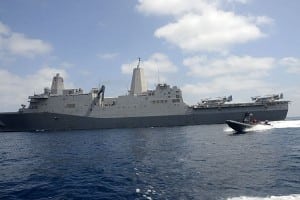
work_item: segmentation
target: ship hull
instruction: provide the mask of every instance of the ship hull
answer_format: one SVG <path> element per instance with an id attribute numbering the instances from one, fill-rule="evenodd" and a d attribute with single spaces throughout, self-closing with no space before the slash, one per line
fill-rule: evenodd
<path id="1" fill-rule="evenodd" d="M 18 131 L 50 131 L 73 130 L 106 129 L 119 128 L 131 128 L 154 127 L 182 126 L 189 125 L 216 124 L 224 124 L 226 120 L 230 120 L 241 121 L 247 111 L 253 113 L 257 120 L 267 120 L 272 121 L 283 120 L 286 118 L 288 110 L 288 102 L 281 102 L 276 104 L 266 105 L 248 105 L 207 108 L 189 108 L 185 114 L 179 115 L 150 116 L 136 117 L 102 118 L 79 116 L 45 112 L 33 113 L 24 113 L 20 112 L 2 113 L 0 115 L 0 131 L 9 131 L 13 132 Z"/>

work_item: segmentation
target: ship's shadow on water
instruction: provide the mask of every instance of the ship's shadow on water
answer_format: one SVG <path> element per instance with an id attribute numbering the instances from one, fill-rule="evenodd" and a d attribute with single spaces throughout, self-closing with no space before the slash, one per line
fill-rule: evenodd
<path id="1" fill-rule="evenodd" d="M 0 133 L 0 199 L 144 199 L 240 199 L 254 197 L 266 198 L 271 196 L 286 197 L 294 197 L 290 194 L 299 194 L 300 188 L 300 129 L 296 127 L 291 128 L 280 123 L 281 128 L 273 128 L 268 130 L 251 132 L 237 136 L 226 130 L 226 125 L 189 126 L 166 128 L 146 128 L 59 132 L 19 133 Z"/>

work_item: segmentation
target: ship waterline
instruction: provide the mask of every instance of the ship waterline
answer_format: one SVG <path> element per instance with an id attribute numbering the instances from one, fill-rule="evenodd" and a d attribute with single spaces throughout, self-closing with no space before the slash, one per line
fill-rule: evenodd
<path id="1" fill-rule="evenodd" d="M 232 120 L 241 121 L 247 111 L 253 113 L 257 120 L 267 120 L 272 121 L 285 119 L 287 115 L 289 101 L 281 100 L 283 95 L 273 95 L 265 97 L 255 97 L 251 103 L 228 103 L 232 97 L 211 100 L 207 99 L 196 105 L 190 106 L 184 103 L 181 90 L 175 86 L 172 87 L 166 84 L 158 84 L 154 90 L 147 90 L 146 82 L 143 73 L 143 69 L 138 66 L 134 69 L 132 79 L 131 88 L 127 95 L 110 98 L 105 97 L 105 87 L 97 88 L 92 89 L 90 93 L 83 93 L 82 89 L 64 89 L 63 78 L 57 74 L 53 79 L 51 89 L 45 88 L 44 93 L 39 95 L 29 96 L 30 102 L 28 107 L 24 106 L 17 112 L 4 113 L 0 113 L 0 131 L 45 131 L 68 130 L 104 129 L 113 128 L 129 128 L 152 127 L 181 126 L 190 125 L 213 124 L 221 124 L 228 120 Z"/>

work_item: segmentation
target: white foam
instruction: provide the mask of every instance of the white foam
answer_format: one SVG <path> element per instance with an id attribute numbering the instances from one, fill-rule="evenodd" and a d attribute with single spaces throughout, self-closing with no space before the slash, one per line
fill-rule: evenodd
<path id="1" fill-rule="evenodd" d="M 275 128 L 300 128 L 300 120 L 289 120 L 287 121 L 277 121 L 271 122 L 272 126 Z"/>
<path id="2" fill-rule="evenodd" d="M 274 128 L 273 126 L 269 125 L 257 125 L 251 128 L 245 129 L 244 132 L 253 132 L 253 131 L 257 132 L 267 130 Z M 235 133 L 235 132 L 232 128 L 228 127 L 225 127 L 223 130 L 223 131 L 231 134 L 231 133 Z"/>
<path id="3" fill-rule="evenodd" d="M 231 127 L 225 126 L 227 127 L 224 127 L 223 131 L 226 132 L 234 132 L 233 129 L 229 128 Z"/>
<path id="4" fill-rule="evenodd" d="M 290 194 L 292 195 L 284 196 L 276 196 L 260 197 L 249 197 L 245 196 L 237 197 L 228 198 L 227 200 L 300 200 L 300 194 Z"/>
<path id="5" fill-rule="evenodd" d="M 152 197 L 145 195 L 142 196 L 148 200 L 152 200 Z"/>
<path id="6" fill-rule="evenodd" d="M 261 131 L 268 130 L 274 128 L 274 126 L 272 125 L 259 125 L 261 124 L 257 125 L 253 127 L 246 130 L 247 131 Z"/>

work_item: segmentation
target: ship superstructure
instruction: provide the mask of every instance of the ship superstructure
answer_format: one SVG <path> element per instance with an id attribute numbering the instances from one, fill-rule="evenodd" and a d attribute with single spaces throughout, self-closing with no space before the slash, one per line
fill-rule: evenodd
<path id="1" fill-rule="evenodd" d="M 227 103 L 232 100 L 232 96 L 214 99 L 204 99 L 196 105 L 190 106 L 184 103 L 181 90 L 177 87 L 162 83 L 157 84 L 155 90 L 148 90 L 144 74 L 139 62 L 136 68 L 133 69 L 133 74 L 131 83 L 131 87 L 128 94 L 116 97 L 105 97 L 105 85 L 98 88 L 93 88 L 90 92 L 86 93 L 81 89 L 64 89 L 64 79 L 58 74 L 55 75 L 52 81 L 51 89 L 45 88 L 43 93 L 29 96 L 29 107 L 24 106 L 17 112 L 0 114 L 0 130 L 5 131 L 23 131 L 46 130 L 98 129 L 105 128 L 125 128 L 140 127 L 173 126 L 225 123 L 226 120 L 238 120 L 243 117 L 245 112 L 253 112 L 258 120 L 281 120 L 285 119 L 288 109 L 288 101 L 280 100 L 283 95 L 276 95 L 265 97 L 255 97 L 253 103 L 243 103 L 237 104 Z"/>
<path id="2" fill-rule="evenodd" d="M 130 92 L 126 95 L 120 96 L 114 98 L 104 97 L 105 91 L 105 86 L 103 85 L 99 88 L 94 88 L 88 93 L 84 93 L 82 89 L 64 89 L 63 78 L 58 74 L 52 79 L 51 91 L 47 88 L 44 89 L 44 93 L 32 96 L 29 96 L 30 103 L 28 108 L 21 109 L 21 112 L 28 113 L 45 112 L 81 116 L 103 118 L 114 117 L 134 117 L 164 115 L 174 115 L 185 114 L 188 106 L 183 102 L 181 90 L 175 86 L 173 87 L 166 84 L 157 84 L 155 90 L 148 90 L 144 76 L 143 70 L 138 64 L 136 68 L 133 69 L 133 73 Z"/>

